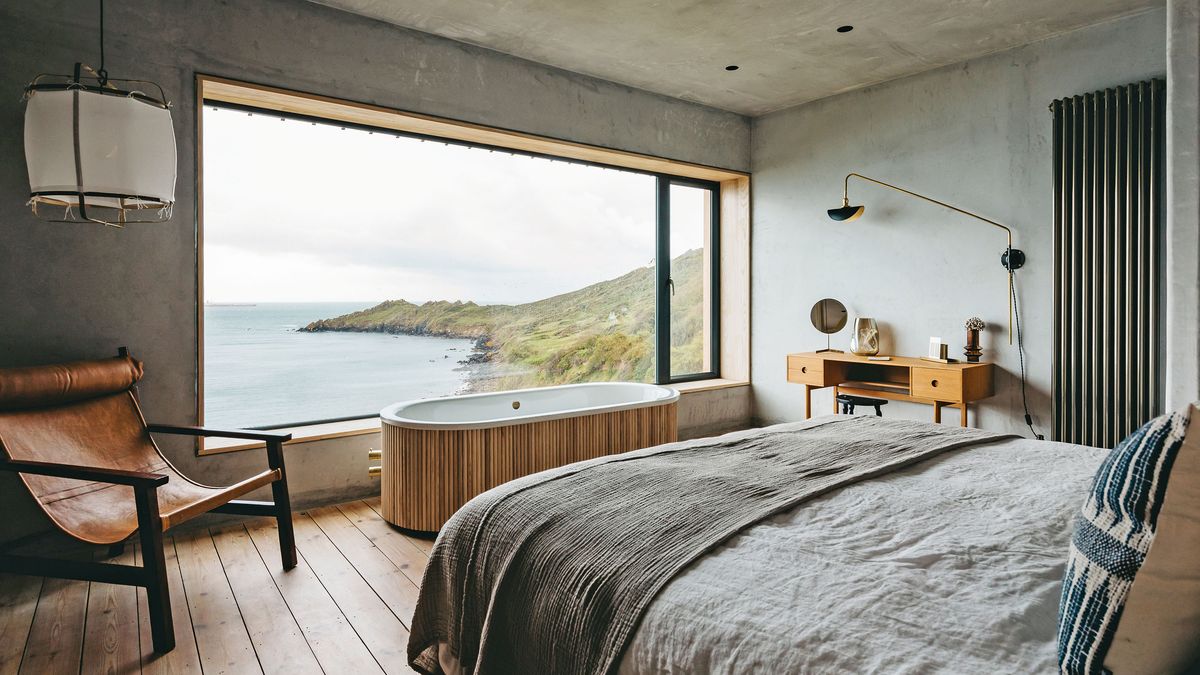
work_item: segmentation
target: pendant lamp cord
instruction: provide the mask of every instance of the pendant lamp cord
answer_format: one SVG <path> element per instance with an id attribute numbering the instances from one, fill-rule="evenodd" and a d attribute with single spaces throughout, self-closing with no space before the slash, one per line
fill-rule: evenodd
<path id="1" fill-rule="evenodd" d="M 1024 413 L 1024 420 L 1034 437 L 1038 440 L 1045 440 L 1045 436 L 1037 432 L 1033 425 L 1033 420 L 1029 411 L 1026 388 L 1026 373 L 1023 349 L 1023 339 L 1020 321 L 1020 315 L 1015 285 L 1014 270 L 1009 266 L 1010 289 L 1016 332 L 1020 370 L 1021 394 Z"/>
<path id="2" fill-rule="evenodd" d="M 99 0 L 99 24 L 100 30 L 99 34 L 100 54 L 100 66 L 97 73 L 100 85 L 105 87 L 108 83 L 108 74 L 105 67 L 105 53 L 104 30 L 104 0 Z"/>

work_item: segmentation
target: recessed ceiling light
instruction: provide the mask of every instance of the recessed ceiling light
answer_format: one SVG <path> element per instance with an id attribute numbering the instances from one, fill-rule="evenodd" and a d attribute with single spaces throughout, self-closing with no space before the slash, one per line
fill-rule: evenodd
<path id="1" fill-rule="evenodd" d="M 739 69 L 739 65 L 727 65 L 724 70 L 731 71 L 735 71 Z"/>
<path id="2" fill-rule="evenodd" d="M 844 25 L 839 27 L 835 30 L 840 33 L 847 33 L 853 30 L 855 26 L 849 25 Z"/>

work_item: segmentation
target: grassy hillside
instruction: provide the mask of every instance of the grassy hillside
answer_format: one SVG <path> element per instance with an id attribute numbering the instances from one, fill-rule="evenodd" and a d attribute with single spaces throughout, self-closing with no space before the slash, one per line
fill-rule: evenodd
<path id="1" fill-rule="evenodd" d="M 654 374 L 654 268 L 646 267 L 575 291 L 520 305 L 478 305 L 473 302 L 434 301 L 418 305 L 402 300 L 389 300 L 369 309 L 311 323 L 303 331 L 359 331 L 477 339 L 477 350 L 471 361 L 480 364 L 472 383 L 475 389 L 491 390 L 587 381 L 652 381 Z M 675 286 L 672 317 L 672 359 L 674 372 L 695 372 L 701 368 L 703 349 L 703 252 L 697 248 L 672 260 L 672 276 Z"/>

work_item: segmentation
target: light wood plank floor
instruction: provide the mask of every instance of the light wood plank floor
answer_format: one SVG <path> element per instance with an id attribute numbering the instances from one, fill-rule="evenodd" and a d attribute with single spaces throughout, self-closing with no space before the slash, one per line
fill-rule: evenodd
<path id="1" fill-rule="evenodd" d="M 405 660 L 408 627 L 432 542 L 403 535 L 380 519 L 378 498 L 295 513 L 294 517 L 299 560 L 298 568 L 286 573 L 281 570 L 274 520 L 260 519 L 241 525 L 183 532 L 165 540 L 177 641 L 177 649 L 158 658 L 152 653 L 145 594 L 135 587 L 0 574 L 0 675 L 78 673 L 412 673 Z M 115 562 L 130 564 L 139 559 L 132 543 Z"/>

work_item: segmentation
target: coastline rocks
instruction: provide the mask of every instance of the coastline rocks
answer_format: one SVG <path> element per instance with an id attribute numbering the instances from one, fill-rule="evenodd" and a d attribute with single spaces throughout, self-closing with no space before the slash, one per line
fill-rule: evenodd
<path id="1" fill-rule="evenodd" d="M 499 346 L 495 344 L 490 336 L 485 335 L 476 339 L 473 348 L 473 352 L 464 359 L 457 361 L 461 365 L 474 365 L 487 363 L 491 362 L 499 350 Z"/>

